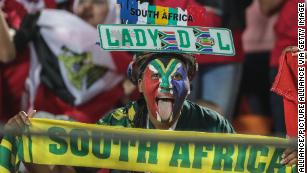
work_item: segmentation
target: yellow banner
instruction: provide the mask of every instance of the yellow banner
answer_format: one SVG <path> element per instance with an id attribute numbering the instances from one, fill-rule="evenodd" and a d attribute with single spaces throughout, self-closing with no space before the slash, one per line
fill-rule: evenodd
<path id="1" fill-rule="evenodd" d="M 31 124 L 30 131 L 34 133 L 47 132 L 46 136 L 33 135 L 31 136 L 23 136 L 22 144 L 23 148 L 22 157 L 27 162 L 40 164 L 80 166 L 138 171 L 159 172 L 209 173 L 228 172 L 258 172 L 279 173 L 284 172 L 288 173 L 297 171 L 295 167 L 287 167 L 280 164 L 281 157 L 283 149 L 267 146 L 257 146 L 241 144 L 206 144 L 200 141 L 207 138 L 209 142 L 218 139 L 227 139 L 236 141 L 249 140 L 257 140 L 287 143 L 286 139 L 260 136 L 243 135 L 235 134 L 218 134 L 198 132 L 182 131 L 170 131 L 116 127 L 87 124 L 54 120 L 40 119 L 32 119 Z M 187 139 L 195 140 L 195 142 L 185 140 Z"/>

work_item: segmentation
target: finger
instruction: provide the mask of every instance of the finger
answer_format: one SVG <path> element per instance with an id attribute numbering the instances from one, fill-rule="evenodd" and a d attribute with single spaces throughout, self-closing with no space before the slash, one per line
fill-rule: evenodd
<path id="1" fill-rule="evenodd" d="M 297 159 L 297 152 L 295 151 L 291 152 L 290 154 L 286 155 L 287 156 L 283 158 L 280 162 L 280 163 L 285 165 L 286 164 L 290 164 L 288 163 L 294 159 Z"/>
<path id="2" fill-rule="evenodd" d="M 283 153 L 281 157 L 284 158 L 285 158 L 290 154 L 296 150 L 295 148 L 287 148 Z"/>
<path id="3" fill-rule="evenodd" d="M 28 116 L 29 118 L 33 118 L 36 114 L 36 110 L 32 110 L 29 114 L 28 112 Z"/>
<path id="4" fill-rule="evenodd" d="M 293 164 L 297 164 L 298 159 L 296 158 L 294 159 L 293 159 L 290 161 L 289 161 L 287 165 L 290 166 L 295 165 Z"/>
<path id="5" fill-rule="evenodd" d="M 293 52 L 293 53 L 298 51 L 298 47 L 294 46 L 289 46 L 285 48 L 284 51 L 289 52 Z"/>
<path id="6" fill-rule="evenodd" d="M 299 50 L 297 46 L 293 46 L 291 49 L 292 52 L 298 52 Z"/>
<path id="7" fill-rule="evenodd" d="M 28 125 L 30 125 L 30 122 L 27 114 L 23 111 L 21 111 L 20 114 L 20 116 L 25 124 Z"/>
<path id="8" fill-rule="evenodd" d="M 298 51 L 300 50 L 294 52 L 293 51 L 292 56 L 298 56 L 298 54 L 304 53 L 306 58 L 307 54 L 307 51 Z"/>
<path id="9" fill-rule="evenodd" d="M 19 115 L 15 117 L 14 121 L 16 125 L 16 128 L 18 129 L 16 129 L 18 132 L 19 133 L 23 132 L 24 126 L 25 125 L 20 115 Z"/>
<path id="10" fill-rule="evenodd" d="M 12 123 L 12 119 L 11 119 L 4 125 L 4 129 L 8 131 L 11 131 L 13 128 Z"/>
<path id="11" fill-rule="evenodd" d="M 288 155 L 285 159 L 288 159 L 286 160 L 290 161 L 294 159 L 297 158 L 297 152 L 292 152 L 292 153 Z"/>
<path id="12" fill-rule="evenodd" d="M 17 116 L 16 114 L 14 117 L 9 119 L 7 123 L 6 123 L 4 127 L 5 129 L 10 131 L 11 130 L 14 128 L 15 120 L 15 116 Z"/>
<path id="13" fill-rule="evenodd" d="M 22 130 L 23 124 L 22 120 L 20 119 L 19 114 L 16 114 L 15 116 L 8 120 L 8 122 L 6 123 L 4 128 L 10 132 L 11 133 L 16 133 L 18 131 Z"/>
<path id="14" fill-rule="evenodd" d="M 280 162 L 280 164 L 284 165 L 288 164 L 288 160 L 284 159 L 283 158 Z"/>

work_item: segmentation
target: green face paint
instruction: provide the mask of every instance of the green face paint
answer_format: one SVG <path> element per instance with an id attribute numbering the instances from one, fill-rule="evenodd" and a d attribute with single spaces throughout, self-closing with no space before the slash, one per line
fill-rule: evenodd
<path id="1" fill-rule="evenodd" d="M 156 71 L 159 75 L 161 77 L 160 79 L 160 83 L 159 92 L 164 92 L 166 93 L 171 92 L 172 95 L 172 89 L 171 91 L 172 86 L 171 79 L 172 75 L 176 72 L 176 70 L 181 63 L 177 60 L 175 59 L 171 59 L 165 68 L 163 62 L 158 59 L 154 59 L 150 64 L 150 67 L 149 67 L 152 71 Z"/>
<path id="2" fill-rule="evenodd" d="M 170 123 L 175 118 L 172 116 L 177 116 L 181 109 L 183 102 L 187 95 L 189 91 L 189 81 L 187 76 L 187 72 L 184 66 L 180 60 L 173 58 L 164 57 L 152 60 L 148 65 L 144 72 L 143 78 L 144 86 L 144 94 L 147 104 L 148 109 L 153 117 L 160 122 L 165 122 Z"/>

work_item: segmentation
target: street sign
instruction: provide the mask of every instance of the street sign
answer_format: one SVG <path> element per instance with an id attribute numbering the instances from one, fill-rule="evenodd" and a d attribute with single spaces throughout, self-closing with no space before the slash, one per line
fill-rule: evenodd
<path id="1" fill-rule="evenodd" d="M 168 26 L 146 25 L 98 25 L 98 28 L 101 48 L 111 51 L 131 51 L 154 52 L 177 52 L 181 53 L 204 54 L 210 54 L 232 56 L 236 53 L 234 47 L 231 31 L 225 28 L 217 28 L 190 26 L 192 27 L 184 26 Z"/>

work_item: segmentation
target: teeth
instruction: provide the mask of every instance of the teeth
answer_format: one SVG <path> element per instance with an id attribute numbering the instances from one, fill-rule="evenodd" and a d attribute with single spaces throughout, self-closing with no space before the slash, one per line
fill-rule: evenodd
<path id="1" fill-rule="evenodd" d="M 157 119 L 160 123 L 161 122 L 161 118 L 158 112 L 156 113 L 157 115 Z"/>

